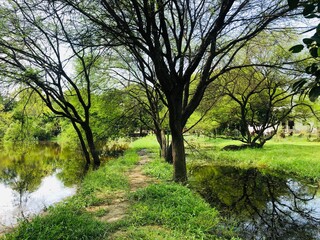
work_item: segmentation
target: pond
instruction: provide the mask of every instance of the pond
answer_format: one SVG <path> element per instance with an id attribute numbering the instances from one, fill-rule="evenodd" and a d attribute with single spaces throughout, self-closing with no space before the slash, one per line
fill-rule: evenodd
<path id="1" fill-rule="evenodd" d="M 296 178 L 282 173 L 278 173 L 262 171 L 254 168 L 248 169 L 244 169 L 227 166 L 207 166 L 197 166 L 192 169 L 191 186 L 199 192 L 211 205 L 219 210 L 226 219 L 235 220 L 235 227 L 238 235 L 244 239 L 305 239 L 309 240 L 314 239 L 320 239 L 320 196 L 319 183 Z"/>
<path id="2" fill-rule="evenodd" d="M 22 146 L 17 147 L 5 148 L 0 149 L 0 233 L 15 225 L 19 219 L 29 218 L 34 215 L 38 214 L 51 205 L 75 194 L 76 190 L 76 185 L 83 174 L 83 163 L 82 159 L 75 159 L 75 157 L 80 155 L 68 150 L 62 151 L 60 146 L 56 143 L 47 142 L 22 147 Z"/>

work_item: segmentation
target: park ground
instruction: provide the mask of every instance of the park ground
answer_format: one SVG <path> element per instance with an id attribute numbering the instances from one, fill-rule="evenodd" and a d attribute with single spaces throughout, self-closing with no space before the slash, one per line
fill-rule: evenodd
<path id="1" fill-rule="evenodd" d="M 195 192 L 189 188 L 172 182 L 172 166 L 166 163 L 158 157 L 158 147 L 152 135 L 132 143 L 130 148 L 123 156 L 105 163 L 99 170 L 88 173 L 80 186 L 77 195 L 64 202 L 50 208 L 43 214 L 30 221 L 22 221 L 20 225 L 9 234 L 2 237 L 5 239 L 169 239 L 237 239 L 237 235 L 232 223 L 222 218 L 217 210 L 211 207 Z M 247 149 L 239 151 L 220 151 L 223 147 L 229 144 L 239 144 L 239 142 L 224 139 L 214 138 L 187 136 L 186 139 L 188 166 L 189 171 L 196 165 L 209 164 L 231 165 L 243 168 L 255 167 L 275 171 L 281 171 L 302 177 L 320 180 L 320 162 L 318 158 L 320 151 L 320 143 L 296 137 L 282 139 L 276 137 L 262 149 Z"/>

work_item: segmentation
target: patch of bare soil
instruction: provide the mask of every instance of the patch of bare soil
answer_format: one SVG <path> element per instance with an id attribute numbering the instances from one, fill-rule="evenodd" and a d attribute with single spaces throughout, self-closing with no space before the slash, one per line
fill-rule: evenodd
<path id="1" fill-rule="evenodd" d="M 122 219 L 128 215 L 126 213 L 129 206 L 129 202 L 126 198 L 124 192 L 120 192 L 114 195 L 113 195 L 111 199 L 105 204 L 97 206 L 89 207 L 87 210 L 94 213 L 98 216 L 101 221 L 109 222 L 109 223 L 117 221 Z M 147 176 L 142 173 L 142 169 L 143 165 L 147 164 L 150 160 L 145 149 L 138 152 L 140 159 L 136 166 L 125 174 L 128 176 L 130 187 L 130 192 L 133 192 L 140 188 L 143 188 L 149 185 L 150 183 L 155 182 L 155 180 Z"/>

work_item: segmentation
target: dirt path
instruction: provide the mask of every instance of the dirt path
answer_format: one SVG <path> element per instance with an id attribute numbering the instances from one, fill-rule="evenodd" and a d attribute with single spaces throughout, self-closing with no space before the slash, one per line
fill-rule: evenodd
<path id="1" fill-rule="evenodd" d="M 88 210 L 96 213 L 101 212 L 101 217 L 98 218 L 102 221 L 109 222 L 109 223 L 114 222 L 120 220 L 126 216 L 126 213 L 129 206 L 129 202 L 126 197 L 127 193 L 123 191 L 114 194 L 111 201 L 107 204 L 94 207 L 92 207 Z M 129 180 L 130 192 L 135 192 L 137 189 L 146 187 L 148 185 L 155 182 L 156 180 L 143 174 L 142 171 L 143 166 L 149 162 L 150 160 L 148 157 L 146 150 L 140 150 L 138 153 L 140 159 L 136 166 L 128 171 L 126 174 Z"/>

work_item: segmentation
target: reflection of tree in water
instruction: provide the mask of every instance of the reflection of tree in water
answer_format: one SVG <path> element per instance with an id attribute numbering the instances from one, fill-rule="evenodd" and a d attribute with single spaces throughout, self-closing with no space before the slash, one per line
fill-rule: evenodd
<path id="1" fill-rule="evenodd" d="M 16 192 L 16 204 L 22 208 L 23 203 L 27 202 L 29 193 L 35 191 L 39 186 L 43 178 L 53 173 L 57 167 L 57 163 L 59 160 L 59 156 L 61 149 L 58 144 L 44 143 L 40 144 L 30 144 L 27 146 L 14 146 L 14 148 L 7 147 L 1 151 L 0 158 L 0 182 L 1 182 L 11 187 L 10 188 Z"/>
<path id="2" fill-rule="evenodd" d="M 288 178 L 282 175 L 273 175 L 261 173 L 256 169 L 245 170 L 229 167 L 220 167 L 205 166 L 193 170 L 192 184 L 206 199 L 213 206 L 218 208 L 226 216 L 231 217 L 235 216 L 239 221 L 240 235 L 245 239 L 320 239 L 320 234 L 318 228 L 320 221 L 320 199 L 316 200 L 314 199 L 319 186 L 311 186 Z M 318 206 L 314 203 L 318 200 Z M 317 211 L 312 207 L 318 207 Z"/>
<path id="3" fill-rule="evenodd" d="M 23 203 L 27 202 L 28 198 L 28 193 L 33 191 L 37 189 L 41 182 L 41 179 L 49 173 L 50 173 L 54 170 L 50 166 L 36 159 L 27 157 L 26 153 L 22 153 L 18 158 L 15 153 L 15 156 L 10 158 L 10 164 L 8 165 L 0 171 L 0 181 L 7 185 L 9 185 L 11 189 L 15 191 L 17 195 L 17 200 L 16 204 L 22 208 Z"/>

